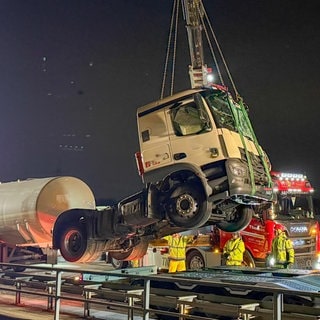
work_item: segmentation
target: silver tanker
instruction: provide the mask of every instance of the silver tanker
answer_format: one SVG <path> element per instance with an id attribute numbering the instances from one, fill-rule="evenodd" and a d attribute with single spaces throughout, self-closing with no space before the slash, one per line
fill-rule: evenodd
<path id="1" fill-rule="evenodd" d="M 87 184 L 78 178 L 67 176 L 53 177 L 3 183 L 0 184 L 0 235 L 1 249 L 0 254 L 1 262 L 21 262 L 22 260 L 41 257 L 44 249 L 48 248 L 52 248 L 52 237 L 54 225 L 57 218 L 64 211 L 77 208 L 90 209 L 95 209 L 95 201 L 93 193 Z"/>

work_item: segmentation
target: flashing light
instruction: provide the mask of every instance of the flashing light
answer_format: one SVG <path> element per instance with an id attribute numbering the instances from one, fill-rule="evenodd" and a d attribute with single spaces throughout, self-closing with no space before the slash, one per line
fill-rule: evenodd
<path id="1" fill-rule="evenodd" d="M 212 83 L 214 80 L 214 75 L 212 73 L 208 73 L 210 74 L 207 74 L 207 81 L 208 83 Z"/>
<path id="2" fill-rule="evenodd" d="M 304 174 L 292 173 L 279 173 L 275 175 L 281 180 L 285 179 L 286 180 L 299 180 L 303 181 L 306 180 L 306 176 L 302 175 Z"/>
<path id="3" fill-rule="evenodd" d="M 313 193 L 314 191 L 310 183 L 305 175 L 298 173 L 291 173 L 275 172 L 271 172 L 272 176 L 276 178 L 275 185 L 273 189 L 274 192 L 285 192 L 289 194 L 300 194 Z"/>
<path id="4" fill-rule="evenodd" d="M 269 266 L 273 267 L 275 265 L 275 261 L 276 262 L 274 257 L 271 257 L 269 260 Z"/>
<path id="5" fill-rule="evenodd" d="M 317 235 L 318 231 L 318 228 L 316 224 L 312 226 L 311 225 L 310 231 L 310 235 Z"/>
<path id="6" fill-rule="evenodd" d="M 83 280 L 83 274 L 78 274 L 80 275 L 75 275 L 73 279 L 75 282 L 82 282 Z"/>

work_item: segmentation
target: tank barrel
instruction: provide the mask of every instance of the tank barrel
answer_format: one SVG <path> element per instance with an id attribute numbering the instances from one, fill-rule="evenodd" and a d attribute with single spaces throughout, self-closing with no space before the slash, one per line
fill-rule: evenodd
<path id="1" fill-rule="evenodd" d="M 61 177 L 38 178 L 20 181 L 10 182 L 0 184 L 0 240 L 6 243 L 15 245 L 32 244 L 38 243 L 46 246 L 52 246 L 52 231 L 57 217 L 64 211 L 76 208 L 95 209 L 95 199 L 93 193 L 87 184 L 78 178 L 67 176 Z"/>

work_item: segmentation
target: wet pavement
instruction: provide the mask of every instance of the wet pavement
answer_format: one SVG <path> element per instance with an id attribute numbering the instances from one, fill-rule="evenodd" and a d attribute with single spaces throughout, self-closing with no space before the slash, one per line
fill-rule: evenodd
<path id="1" fill-rule="evenodd" d="M 0 320 L 54 320 L 54 311 L 47 310 L 46 300 L 42 299 L 36 299 L 32 296 L 24 298 L 19 306 L 14 303 L 14 295 L 6 292 L 0 291 Z M 83 303 L 68 301 L 60 304 L 59 320 L 77 320 L 81 319 L 100 320 L 128 320 L 128 315 L 125 310 L 114 310 L 101 307 L 97 309 L 92 306 L 89 316 L 84 317 L 84 308 Z M 135 315 L 133 320 L 142 320 L 142 316 Z"/>
<path id="2" fill-rule="evenodd" d="M 24 306 L 9 305 L 0 303 L 0 320 L 54 320 L 54 313 L 40 308 L 36 308 Z M 110 311 L 104 311 L 92 310 L 90 317 L 85 318 L 83 315 L 83 310 L 79 307 L 65 306 L 59 316 L 59 319 L 64 320 L 77 320 L 81 319 L 102 320 L 108 319 L 109 320 L 127 320 L 129 315 Z M 134 316 L 134 320 L 142 320 L 142 316 Z"/>

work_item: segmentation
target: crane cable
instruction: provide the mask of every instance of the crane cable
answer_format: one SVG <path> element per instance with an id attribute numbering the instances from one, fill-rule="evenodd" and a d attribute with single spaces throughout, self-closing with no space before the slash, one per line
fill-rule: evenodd
<path id="1" fill-rule="evenodd" d="M 232 86 L 235 96 L 236 100 L 243 111 L 242 113 L 244 116 L 244 120 L 249 128 L 253 140 L 266 173 L 269 187 L 273 183 L 269 172 L 270 170 L 268 163 L 266 160 L 266 155 L 259 144 L 256 136 L 249 119 L 246 110 L 247 108 L 244 103 L 243 99 L 240 95 L 233 80 L 233 78 L 227 64 L 220 46 L 203 4 L 201 0 L 200 0 L 201 8 L 203 12 L 208 26 L 223 64 L 228 77 Z M 224 85 L 224 83 L 211 42 L 208 33 L 202 14 L 199 14 L 203 28 L 204 29 L 211 53 L 214 59 L 221 84 Z M 252 167 L 252 164 L 242 132 L 238 129 L 239 134 L 245 151 L 246 157 L 248 161 L 250 177 L 252 182 L 252 186 L 253 194 L 255 193 L 255 186 L 253 183 L 254 179 L 254 175 Z M 235 119 L 239 119 L 239 115 L 236 116 Z M 197 9 L 200 10 L 200 8 Z"/>
<path id="2" fill-rule="evenodd" d="M 178 22 L 179 6 L 179 0 L 174 0 L 173 5 L 171 17 L 170 28 L 167 46 L 165 63 L 164 68 L 162 84 L 161 89 L 160 99 L 163 99 L 164 95 L 166 80 L 168 71 L 168 67 L 170 54 L 170 48 L 172 40 L 173 34 L 174 32 L 173 50 L 172 61 L 171 82 L 170 91 L 170 95 L 172 95 L 173 94 L 175 66 L 176 57 L 177 37 Z"/>
<path id="3" fill-rule="evenodd" d="M 246 113 L 246 107 L 236 87 L 220 46 L 209 19 L 206 11 L 201 0 L 199 0 L 199 6 L 197 6 L 203 29 L 204 29 L 211 53 L 215 63 L 221 84 L 225 86 L 224 81 L 219 66 L 206 26 L 203 16 L 200 11 L 201 9 L 203 13 L 210 30 L 212 36 L 230 82 L 234 92 L 236 100 L 242 110 L 242 112 L 245 116 L 244 120 L 249 128 L 255 145 L 264 168 L 267 175 L 268 185 L 271 186 L 271 177 L 269 171 L 269 166 L 265 158 L 265 154 L 264 152 L 258 143 L 256 136 Z M 170 95 L 173 95 L 174 77 L 176 56 L 178 20 L 179 12 L 179 0 L 174 0 L 172 12 L 169 36 L 168 40 L 165 64 L 163 76 L 161 95 L 161 100 L 164 96 L 165 85 L 168 69 L 168 65 L 170 53 L 170 48 L 173 32 L 174 32 L 173 54 L 172 63 L 171 82 Z M 254 181 L 254 174 L 251 159 L 243 136 L 243 132 L 238 129 L 238 130 L 244 149 L 248 163 L 251 181 L 252 185 Z M 253 185 L 253 195 L 255 192 L 255 185 Z M 239 114 L 234 117 L 239 119 Z M 175 26 L 173 25 L 175 20 Z"/>
<path id="4" fill-rule="evenodd" d="M 167 45 L 166 56 L 163 75 L 160 98 L 162 99 L 164 97 L 166 81 L 168 74 L 169 61 L 170 57 L 171 50 L 170 50 L 172 42 L 173 41 L 172 65 L 171 76 L 170 95 L 172 95 L 174 88 L 175 66 L 176 61 L 177 41 L 178 24 L 179 14 L 179 0 L 174 0 L 173 3 L 171 18 L 169 35 Z M 221 73 L 215 52 L 212 45 L 206 23 L 209 27 L 209 29 L 227 74 L 235 94 L 236 98 L 238 98 L 239 94 L 232 77 L 231 73 L 229 69 L 218 41 L 203 4 L 201 0 L 200 0 L 197 8 L 206 37 L 210 50 L 210 52 L 214 60 L 215 65 L 217 69 L 219 79 L 222 85 L 225 86 L 224 80 Z M 205 21 L 202 14 L 200 14 L 200 10 L 204 13 Z M 174 32 L 174 40 L 172 40 L 173 36 Z"/>
<path id="5" fill-rule="evenodd" d="M 200 1 L 201 7 L 201 9 L 203 12 L 211 34 L 213 38 L 220 57 L 221 59 L 231 84 L 236 97 L 240 96 L 239 95 L 238 91 L 234 82 L 223 53 L 216 36 L 205 9 L 203 5 L 202 1 Z M 213 47 L 211 43 L 207 28 L 202 15 L 200 15 L 201 19 L 202 25 L 204 29 L 211 53 L 214 59 L 216 65 L 220 80 L 222 85 L 224 85 L 224 82 L 217 61 L 216 57 L 214 53 Z"/>
<path id="6" fill-rule="evenodd" d="M 214 60 L 220 82 L 224 87 L 225 85 L 220 69 L 218 61 L 216 56 L 211 42 L 210 39 L 203 16 L 200 12 L 201 9 L 203 11 L 206 16 L 206 19 L 210 27 L 210 23 L 205 11 L 205 10 L 203 5 L 201 1 L 201 8 L 199 6 L 198 9 L 199 15 L 201 20 L 202 26 L 206 36 L 210 50 L 210 52 Z M 215 40 L 217 46 L 217 40 L 214 34 L 213 30 L 210 32 L 213 33 L 213 37 Z"/>
<path id="7" fill-rule="evenodd" d="M 251 133 L 252 138 L 255 145 L 264 168 L 267 175 L 268 184 L 270 187 L 272 183 L 271 177 L 269 172 L 270 170 L 268 163 L 265 158 L 267 157 L 258 142 L 257 138 L 253 129 L 251 123 L 248 118 L 247 112 L 245 112 L 246 107 L 243 101 L 243 99 L 240 95 L 233 80 L 233 78 L 227 64 L 220 46 L 207 14 L 205 9 L 201 0 L 200 1 L 201 9 L 204 15 L 217 49 L 234 92 L 236 100 L 243 111 L 244 119 Z M 241 139 L 248 162 L 249 168 L 249 172 L 252 184 L 252 193 L 254 194 L 256 190 L 254 183 L 254 176 L 252 163 L 242 132 L 238 129 L 239 134 Z M 224 85 L 224 83 L 211 42 L 208 33 L 205 22 L 204 23 L 203 15 L 199 14 L 203 28 L 205 32 L 211 53 L 214 59 L 221 84 Z M 236 116 L 235 119 L 239 119 L 239 115 Z M 199 12 L 200 10 L 199 6 L 198 8 Z"/>
<path id="8" fill-rule="evenodd" d="M 218 41 L 208 17 L 204 7 L 203 6 L 202 1 L 200 1 L 204 15 L 217 49 L 223 64 L 226 72 L 231 84 L 235 95 L 238 101 L 240 97 L 230 72 Z M 242 130 L 239 128 L 241 127 L 239 121 L 240 121 L 239 110 L 234 116 L 236 123 L 237 130 L 245 153 L 248 164 L 251 185 L 252 191 L 253 196 L 256 192 L 256 187 L 254 181 L 255 181 L 254 177 L 254 173 L 252 161 L 246 144 Z M 213 47 L 202 15 L 200 15 L 203 28 L 205 32 L 208 43 L 217 68 L 218 74 L 222 85 L 225 86 L 216 57 L 214 53 Z M 251 126 L 250 127 L 251 135 L 255 136 Z M 242 103 L 239 104 L 241 109 L 244 107 Z M 259 150 L 259 145 L 256 144 L 257 150 Z M 246 124 L 247 122 L 248 118 L 245 118 Z M 227 103 L 230 103 L 229 98 Z M 245 112 L 241 113 L 246 114 Z M 253 140 L 256 142 L 256 139 Z"/>

